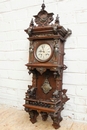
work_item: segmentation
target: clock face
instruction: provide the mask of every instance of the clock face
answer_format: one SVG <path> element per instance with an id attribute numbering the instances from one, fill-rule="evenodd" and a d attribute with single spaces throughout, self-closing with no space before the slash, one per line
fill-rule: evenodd
<path id="1" fill-rule="evenodd" d="M 36 50 L 36 56 L 37 60 L 42 61 L 42 62 L 46 61 L 51 57 L 52 51 L 52 50 L 50 45 L 46 43 L 42 43 L 44 44 L 39 45 Z"/>

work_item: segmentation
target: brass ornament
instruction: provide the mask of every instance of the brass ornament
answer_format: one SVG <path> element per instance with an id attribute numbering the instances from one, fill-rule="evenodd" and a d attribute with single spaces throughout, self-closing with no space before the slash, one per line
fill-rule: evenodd
<path id="1" fill-rule="evenodd" d="M 43 85 L 40 87 L 42 88 L 44 93 L 46 94 L 49 93 L 49 92 L 52 88 L 49 83 L 48 79 L 46 78 Z"/>

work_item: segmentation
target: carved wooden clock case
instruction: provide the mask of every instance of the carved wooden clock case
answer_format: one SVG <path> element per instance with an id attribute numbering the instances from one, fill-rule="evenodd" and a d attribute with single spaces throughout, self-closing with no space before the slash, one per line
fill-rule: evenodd
<path id="1" fill-rule="evenodd" d="M 65 66 L 63 62 L 64 58 L 64 43 L 67 37 L 71 34 L 71 30 L 67 30 L 62 26 L 60 26 L 59 22 L 59 18 L 57 14 L 57 16 L 54 23 L 55 24 L 51 23 L 53 20 L 53 13 L 48 13 L 45 9 L 45 4 L 43 3 L 41 7 L 42 7 L 40 11 L 37 15 L 34 16 L 35 20 L 35 24 L 33 21 L 33 19 L 31 20 L 29 28 L 24 31 L 29 35 L 30 46 L 29 49 L 29 61 L 26 65 L 29 71 L 29 75 L 30 74 L 32 73 L 33 77 L 32 78 L 32 85 L 28 85 L 28 89 L 25 96 L 25 103 L 23 106 L 25 107 L 25 111 L 29 113 L 31 122 L 34 123 L 37 121 L 37 117 L 40 113 L 44 122 L 45 121 L 46 121 L 49 115 L 53 121 L 53 127 L 56 129 L 60 127 L 59 123 L 62 121 L 61 112 L 66 101 L 70 99 L 66 96 L 67 89 L 62 89 L 62 85 L 63 71 L 64 70 L 67 68 L 66 65 Z"/>

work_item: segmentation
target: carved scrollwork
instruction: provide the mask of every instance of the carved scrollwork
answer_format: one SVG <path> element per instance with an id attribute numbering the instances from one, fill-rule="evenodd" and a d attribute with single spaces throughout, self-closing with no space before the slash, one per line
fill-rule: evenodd
<path id="1" fill-rule="evenodd" d="M 55 53 L 59 52 L 59 45 L 56 39 L 55 42 L 56 43 L 54 47 L 54 49 Z"/>
<path id="2" fill-rule="evenodd" d="M 69 29 L 67 29 L 67 33 L 64 38 L 66 39 L 68 36 L 72 34 L 72 31 Z"/>
<path id="3" fill-rule="evenodd" d="M 38 88 L 34 87 L 28 85 L 28 88 L 27 93 L 30 99 L 31 98 L 35 98 L 36 96 L 36 89 Z"/>
<path id="4" fill-rule="evenodd" d="M 53 99 L 54 97 L 57 98 L 59 97 L 59 91 L 57 90 L 56 89 L 53 93 Z"/>
<path id="5" fill-rule="evenodd" d="M 63 65 L 63 70 L 66 70 L 67 68 L 67 66 L 65 65 Z"/>
<path id="6" fill-rule="evenodd" d="M 30 46 L 29 51 L 30 53 L 33 52 L 34 49 L 33 46 Z"/>
<path id="7" fill-rule="evenodd" d="M 63 89 L 62 92 L 62 102 L 64 103 L 68 101 L 69 99 L 66 94 L 67 90 L 65 89 Z"/>
<path id="8" fill-rule="evenodd" d="M 33 42 L 30 42 L 29 52 L 32 53 L 34 51 Z"/>

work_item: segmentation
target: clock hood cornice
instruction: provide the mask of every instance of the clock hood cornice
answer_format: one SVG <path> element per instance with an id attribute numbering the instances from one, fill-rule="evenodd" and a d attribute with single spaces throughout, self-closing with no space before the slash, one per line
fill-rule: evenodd
<path id="1" fill-rule="evenodd" d="M 45 9 L 44 11 L 45 6 L 44 2 L 41 7 L 42 7 L 42 8 L 37 15 L 34 15 L 34 19 L 35 17 L 34 21 L 33 18 L 30 23 L 29 28 L 25 29 L 24 31 L 29 35 L 30 39 L 31 40 L 35 39 L 42 36 L 43 38 L 47 35 L 47 36 L 49 35 L 56 36 L 54 35 L 60 36 L 60 39 L 64 40 L 72 33 L 70 29 L 67 29 L 67 30 L 62 26 L 59 24 L 59 20 L 58 13 L 56 19 L 55 18 L 54 25 L 52 22 L 52 24 L 50 23 L 54 20 L 53 15 L 55 14 L 51 13 L 48 13 Z M 43 36 L 44 34 L 44 37 Z"/>

